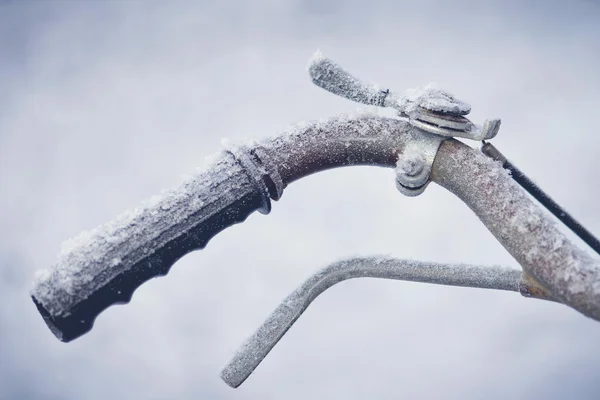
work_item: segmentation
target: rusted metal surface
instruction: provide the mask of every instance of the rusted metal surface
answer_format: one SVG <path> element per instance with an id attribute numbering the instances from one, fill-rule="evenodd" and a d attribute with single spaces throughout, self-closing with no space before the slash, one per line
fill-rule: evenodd
<path id="1" fill-rule="evenodd" d="M 519 292 L 525 297 L 538 299 L 550 301 L 561 302 L 554 298 L 551 292 L 536 281 L 531 275 L 527 273 L 523 273 L 521 278 L 521 282 L 519 286 Z"/>
<path id="2" fill-rule="evenodd" d="M 596 320 L 600 320 L 600 262 L 572 243 L 558 228 L 550 216 L 513 181 L 499 163 L 488 158 L 481 153 L 451 138 L 443 143 L 434 163 L 432 180 L 459 197 L 479 218 L 486 227 L 535 281 L 539 283 L 540 288 L 534 289 L 534 294 L 541 294 L 541 288 L 546 288 L 552 298 L 565 304 Z"/>
<path id="3" fill-rule="evenodd" d="M 357 165 L 365 165 L 395 168 L 398 156 L 408 141 L 416 139 L 407 121 L 370 115 L 340 116 L 315 123 L 301 124 L 288 130 L 282 135 L 255 143 L 253 148 L 258 148 L 269 157 L 281 177 L 284 187 L 297 180 L 309 175 L 332 168 Z"/>
<path id="4" fill-rule="evenodd" d="M 476 215 L 530 276 L 529 286 L 524 286 L 522 293 L 527 296 L 554 300 L 565 304 L 596 320 L 600 320 L 600 263 L 567 239 L 547 213 L 514 182 L 498 162 L 489 159 L 480 152 L 454 139 L 447 139 L 442 143 L 436 156 L 430 179 L 458 196 Z M 420 133 L 405 121 L 389 118 L 363 116 L 333 125 L 327 121 L 298 128 L 293 132 L 259 145 L 269 156 L 281 176 L 284 186 L 307 175 L 330 168 L 353 165 L 370 165 L 395 168 L 398 157 L 412 140 L 417 140 Z"/>

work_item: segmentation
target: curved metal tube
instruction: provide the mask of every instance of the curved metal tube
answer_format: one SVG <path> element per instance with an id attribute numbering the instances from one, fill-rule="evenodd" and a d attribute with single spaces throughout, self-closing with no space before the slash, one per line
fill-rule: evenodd
<path id="1" fill-rule="evenodd" d="M 149 279 L 167 274 L 173 264 L 187 253 L 204 247 L 210 239 L 224 229 L 245 220 L 255 210 L 266 214 L 270 211 L 271 199 L 277 200 L 281 197 L 284 187 L 292 181 L 308 174 L 332 167 L 357 164 L 393 166 L 397 153 L 411 136 L 406 123 L 398 120 L 365 116 L 342 116 L 294 127 L 280 136 L 254 145 L 228 149 L 217 157 L 203 170 L 199 171 L 175 189 L 167 191 L 110 221 L 71 240 L 55 264 L 48 269 L 37 273 L 31 293 L 33 301 L 52 332 L 61 340 L 67 342 L 84 334 L 92 328 L 95 318 L 109 306 L 129 302 L 137 288 Z"/>
<path id="2" fill-rule="evenodd" d="M 136 277 L 135 288 L 151 277 L 164 274 L 178 258 L 198 247 L 198 237 L 202 238 L 202 247 L 215 233 L 243 219 L 258 207 L 268 212 L 269 198 L 276 200 L 280 198 L 285 187 L 293 181 L 316 172 L 336 167 L 352 165 L 369 165 L 394 168 L 399 156 L 410 141 L 419 140 L 421 133 L 403 120 L 364 115 L 359 116 L 342 116 L 294 127 L 281 136 L 255 143 L 233 152 L 225 161 L 233 165 L 201 172 L 201 179 L 196 176 L 157 202 L 148 204 L 132 214 L 100 227 L 78 242 L 78 246 L 63 256 L 64 262 L 58 272 L 60 280 L 38 280 L 37 294 L 46 294 L 50 300 L 61 300 L 60 283 L 64 282 L 68 290 L 73 282 L 81 282 L 86 288 L 97 281 L 88 277 L 99 277 L 119 266 L 121 274 L 129 272 L 131 265 L 120 265 L 117 261 L 130 259 L 133 250 L 149 249 L 134 265 L 152 266 L 151 276 Z M 600 320 L 600 263 L 572 244 L 543 211 L 510 177 L 498 162 L 491 160 L 479 152 L 453 139 L 447 139 L 440 146 L 432 168 L 431 180 L 455 194 L 471 208 L 489 230 L 520 264 L 533 282 L 539 282 L 532 294 L 549 292 L 552 297 L 594 319 Z M 179 252 L 175 255 L 156 260 L 156 251 L 165 232 L 175 232 L 176 243 L 168 247 Z M 97 241 L 105 243 L 115 252 L 89 252 Z M 114 291 L 111 301 L 120 299 L 122 289 L 118 282 L 110 290 Z M 190 234 L 192 229 L 210 229 L 210 234 Z M 88 288 L 87 296 L 98 292 L 103 286 L 98 285 Z M 115 235 L 115 232 L 128 232 L 133 227 L 137 235 Z M 198 186 L 202 187 L 203 198 L 197 203 Z M 230 210 L 233 203 L 240 203 L 240 211 Z M 93 320 L 97 312 L 80 319 Z M 98 270 L 90 270 L 88 264 L 98 265 Z M 42 273 L 41 278 L 53 277 Z M 232 180 L 232 167 L 236 178 Z M 190 228 L 190 215 L 194 223 Z"/>
<path id="3" fill-rule="evenodd" d="M 236 354 L 221 372 L 222 379 L 230 386 L 235 388 L 243 383 L 314 300 L 323 292 L 334 285 L 345 280 L 364 277 L 390 279 L 446 285 L 514 291 L 529 292 L 529 286 L 521 271 L 502 267 L 484 267 L 472 265 L 454 265 L 387 258 L 355 258 L 334 263 L 314 274 L 283 300 L 262 325 L 240 348 Z"/>
<path id="4" fill-rule="evenodd" d="M 447 140 L 441 146 L 435 160 L 431 176 L 432 180 L 459 197 L 479 218 L 486 227 L 516 260 L 528 274 L 559 301 L 600 322 L 600 262 L 572 243 L 558 228 L 548 213 L 543 210 L 509 175 L 508 171 L 502 168 L 501 163 L 491 160 L 479 152 L 455 140 Z"/>
<path id="5" fill-rule="evenodd" d="M 357 165 L 366 165 L 395 168 L 399 153 L 403 150 L 408 141 L 416 140 L 417 136 L 406 121 L 367 114 L 361 115 L 344 115 L 315 122 L 305 123 L 287 129 L 282 135 L 258 142 L 252 143 L 250 152 L 263 152 L 267 159 L 262 161 L 270 163 L 278 172 L 284 187 L 297 180 L 314 173 L 337 167 Z"/>
<path id="6" fill-rule="evenodd" d="M 558 300 L 589 317 L 600 321 L 600 262 L 572 243 L 558 228 L 550 217 L 509 175 L 501 164 L 488 158 L 480 152 L 454 139 L 447 139 L 441 145 L 436 156 L 431 173 L 431 180 L 458 196 L 478 217 L 487 228 L 517 261 L 529 275 Z M 273 169 L 279 171 L 283 186 L 310 174 L 330 168 L 349 165 L 372 165 L 393 168 L 407 143 L 412 140 L 418 140 L 419 131 L 410 127 L 408 123 L 398 119 L 362 116 L 331 119 L 291 130 L 289 134 L 256 145 L 267 154 Z"/>

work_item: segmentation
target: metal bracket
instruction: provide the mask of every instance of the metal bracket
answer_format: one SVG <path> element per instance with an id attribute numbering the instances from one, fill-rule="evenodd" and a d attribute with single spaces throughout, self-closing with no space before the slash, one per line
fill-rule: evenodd
<path id="1" fill-rule="evenodd" d="M 403 194 L 410 197 L 418 196 L 423 193 L 429 183 L 434 160 L 441 143 L 447 138 L 439 135 L 420 130 L 414 129 L 412 139 L 408 141 L 402 152 L 398 154 L 398 158 L 396 170 L 396 188 Z"/>
<path id="2" fill-rule="evenodd" d="M 428 184 L 434 160 L 441 143 L 448 138 L 458 137 L 480 141 L 495 137 L 500 129 L 500 119 L 486 120 L 483 126 L 479 127 L 463 116 L 457 114 L 436 112 L 418 107 L 409 114 L 401 111 L 400 116 L 408 117 L 409 123 L 413 128 L 413 139 L 409 141 L 402 153 L 398 154 L 398 161 L 396 171 L 396 187 L 402 194 L 412 197 L 417 196 L 424 192 Z"/>
<path id="3" fill-rule="evenodd" d="M 485 120 L 484 126 L 477 126 L 465 117 L 449 114 L 437 114 L 428 110 L 420 109 L 409 117 L 409 123 L 413 126 L 427 132 L 446 137 L 459 137 L 479 141 L 492 139 L 496 136 L 499 130 L 501 122 L 499 119 Z"/>
<path id="4" fill-rule="evenodd" d="M 464 116 L 471 112 L 471 106 L 448 93 L 429 85 L 421 89 L 410 89 L 403 95 L 371 85 L 367 85 L 347 72 L 334 62 L 317 52 L 311 60 L 308 69 L 313 82 L 318 86 L 334 94 L 363 104 L 394 108 L 400 117 L 407 118 L 409 123 L 414 128 L 414 142 L 407 146 L 402 153 L 398 155 L 397 186 L 400 192 L 408 196 L 416 196 L 423 193 L 428 183 L 433 161 L 442 141 L 448 138 L 457 137 L 479 141 L 492 139 L 498 133 L 501 121 L 497 119 L 486 120 L 482 126 L 476 125 Z"/>

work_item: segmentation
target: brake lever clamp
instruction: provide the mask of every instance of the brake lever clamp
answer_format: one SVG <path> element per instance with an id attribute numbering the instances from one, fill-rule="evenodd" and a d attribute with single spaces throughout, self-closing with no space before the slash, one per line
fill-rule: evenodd
<path id="1" fill-rule="evenodd" d="M 420 130 L 445 137 L 459 137 L 479 141 L 492 139 L 497 135 L 500 125 L 500 119 L 486 120 L 482 126 L 478 126 L 465 117 L 471 110 L 471 106 L 467 103 L 459 100 L 447 92 L 436 88 L 431 84 L 422 89 L 408 89 L 404 96 L 392 96 L 390 105 L 398 110 L 399 116 L 407 118 L 410 125 Z"/>
<path id="2" fill-rule="evenodd" d="M 482 126 L 478 126 L 465 117 L 471 110 L 471 106 L 447 92 L 441 90 L 430 84 L 421 89 L 409 89 L 403 95 L 387 90 L 382 90 L 374 85 L 368 85 L 357 79 L 318 51 L 311 59 L 308 69 L 313 82 L 318 86 L 336 95 L 367 105 L 394 108 L 400 117 L 406 118 L 413 129 L 413 138 L 398 156 L 396 172 L 396 186 L 402 194 L 413 197 L 423 193 L 430 180 L 430 173 L 439 147 L 443 141 L 449 138 L 461 138 L 479 141 L 489 140 L 495 137 L 499 130 L 501 121 L 497 119 L 486 120 Z"/>
<path id="3" fill-rule="evenodd" d="M 486 120 L 482 126 L 478 126 L 465 117 L 471 110 L 470 105 L 457 99 L 451 94 L 429 85 L 422 89 L 412 90 L 407 91 L 405 95 L 392 99 L 391 104 L 395 103 L 400 117 L 408 118 L 408 122 L 413 128 L 414 137 L 398 156 L 396 172 L 396 185 L 399 191 L 406 196 L 413 197 L 423 193 L 429 182 L 430 175 L 437 152 L 442 142 L 447 139 L 457 137 L 479 141 L 488 140 L 496 136 L 499 130 L 501 121 L 497 119 Z"/>

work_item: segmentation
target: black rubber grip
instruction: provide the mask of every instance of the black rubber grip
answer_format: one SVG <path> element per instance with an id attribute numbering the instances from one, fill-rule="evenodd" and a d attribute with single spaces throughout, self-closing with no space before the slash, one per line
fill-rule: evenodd
<path id="1" fill-rule="evenodd" d="M 73 249 L 65 252 L 53 267 L 38 274 L 32 294 L 32 298 L 50 329 L 61 341 L 68 342 L 88 332 L 92 328 L 95 318 L 110 305 L 129 302 L 135 290 L 149 279 L 166 274 L 177 260 L 191 251 L 203 248 L 212 237 L 229 226 L 243 221 L 255 210 L 262 208 L 268 212 L 265 201 L 270 201 L 254 176 L 243 167 L 230 152 L 225 154 L 207 170 L 193 177 L 176 190 L 166 192 L 158 199 L 149 202 L 142 207 L 75 239 Z"/>

